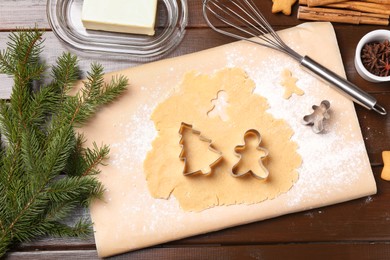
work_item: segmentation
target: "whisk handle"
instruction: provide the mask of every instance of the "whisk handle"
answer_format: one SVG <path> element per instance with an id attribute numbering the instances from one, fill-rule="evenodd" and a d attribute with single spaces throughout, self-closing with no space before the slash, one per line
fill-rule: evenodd
<path id="1" fill-rule="evenodd" d="M 338 75 L 307 56 L 303 56 L 301 60 L 301 65 L 309 70 L 321 78 L 335 86 L 336 88 L 344 94 L 348 95 L 352 100 L 366 108 L 370 110 L 373 110 L 382 115 L 386 115 L 387 113 L 385 109 L 377 103 L 377 100 L 373 97 L 359 88 L 357 86 L 343 78 Z"/>

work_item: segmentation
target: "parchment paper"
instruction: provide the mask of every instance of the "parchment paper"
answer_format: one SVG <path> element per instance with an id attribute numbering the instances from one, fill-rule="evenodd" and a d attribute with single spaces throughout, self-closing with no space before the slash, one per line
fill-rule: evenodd
<path id="1" fill-rule="evenodd" d="M 126 94 L 113 104 L 105 108 L 82 130 L 90 141 L 109 144 L 111 149 L 109 165 L 103 168 L 99 178 L 107 189 L 104 202 L 96 201 L 91 207 L 91 214 L 94 225 L 97 248 L 100 257 L 104 257 L 194 235 L 295 212 L 341 202 L 376 193 L 376 187 L 354 108 L 353 103 L 300 68 L 298 64 L 286 55 L 246 42 L 237 42 L 197 53 L 144 65 L 118 72 L 127 75 L 131 84 Z M 155 107 L 173 93 L 187 71 L 196 71 L 209 74 L 227 67 L 237 67 L 243 69 L 262 88 L 256 88 L 254 93 L 258 92 L 268 100 L 270 107 L 268 111 L 276 118 L 285 119 L 290 125 L 294 132 L 292 139 L 299 145 L 298 152 L 302 157 L 303 162 L 299 170 L 299 179 L 290 190 L 274 199 L 251 205 L 239 205 L 216 207 L 199 212 L 183 212 L 174 198 L 166 200 L 152 198 L 148 191 L 143 170 L 143 161 L 156 134 L 150 115 Z M 334 31 L 330 23 L 308 23 L 280 32 L 287 44 L 300 53 L 308 55 L 341 75 L 345 75 Z M 318 135 L 309 130 L 298 119 L 311 112 L 311 106 L 319 103 L 324 99 L 331 101 L 331 118 L 325 126 L 325 133 Z M 288 68 L 298 80 L 296 85 L 306 93 L 299 98 L 294 96 L 287 100 L 282 98 L 284 89 L 280 84 L 281 72 Z"/>

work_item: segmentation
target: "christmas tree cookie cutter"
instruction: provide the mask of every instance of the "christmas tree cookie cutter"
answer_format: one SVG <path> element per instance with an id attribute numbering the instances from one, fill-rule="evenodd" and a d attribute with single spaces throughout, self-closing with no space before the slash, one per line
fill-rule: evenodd
<path id="1" fill-rule="evenodd" d="M 178 158 L 184 162 L 183 175 L 185 176 L 196 175 L 194 174 L 208 175 L 212 172 L 212 168 L 220 162 L 222 158 L 222 153 L 214 148 L 212 144 L 212 140 L 207 138 L 201 134 L 201 132 L 193 128 L 192 124 L 188 124 L 181 121 L 181 125 L 179 131 L 180 139 L 179 143 L 182 149 Z M 214 158 L 210 158 L 211 162 L 199 169 L 193 170 L 189 170 L 189 163 L 188 156 L 185 145 L 184 134 L 185 131 L 189 131 L 193 134 L 198 136 L 200 141 L 208 143 L 208 149 L 213 155 Z"/>
<path id="2" fill-rule="evenodd" d="M 302 123 L 305 125 L 311 125 L 312 127 L 313 132 L 317 133 L 317 134 L 323 131 L 324 130 L 324 126 L 323 121 L 330 118 L 329 110 L 330 108 L 330 102 L 327 100 L 323 100 L 320 104 L 319 106 L 315 105 L 311 106 L 314 111 L 310 114 L 303 117 Z"/>
<path id="3" fill-rule="evenodd" d="M 239 159 L 237 163 L 233 167 L 231 173 L 232 177 L 240 177 L 245 176 L 250 174 L 251 175 L 258 179 L 263 180 L 267 179 L 269 175 L 269 171 L 263 164 L 263 159 L 267 157 L 269 153 L 267 149 L 260 147 L 262 139 L 260 133 L 254 129 L 250 129 L 245 132 L 243 140 L 243 144 L 236 146 L 234 150 L 236 155 Z M 250 157 L 245 156 L 248 152 L 253 155 Z M 247 162 L 242 162 L 247 159 Z"/>

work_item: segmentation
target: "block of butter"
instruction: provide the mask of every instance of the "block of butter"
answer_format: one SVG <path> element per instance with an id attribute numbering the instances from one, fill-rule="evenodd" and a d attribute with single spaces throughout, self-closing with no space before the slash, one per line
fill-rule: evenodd
<path id="1" fill-rule="evenodd" d="M 84 0 L 83 2 L 81 19 L 85 28 L 93 30 L 98 30 L 116 32 L 149 35 L 154 35 L 155 31 L 155 25 L 157 6 L 157 0 Z"/>

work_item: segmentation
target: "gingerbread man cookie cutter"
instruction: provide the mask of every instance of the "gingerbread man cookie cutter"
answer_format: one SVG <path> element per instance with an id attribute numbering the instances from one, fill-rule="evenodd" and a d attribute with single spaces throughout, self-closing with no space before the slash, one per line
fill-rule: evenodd
<path id="1" fill-rule="evenodd" d="M 239 145 L 235 147 L 235 155 L 240 159 L 233 167 L 231 173 L 232 177 L 241 177 L 250 174 L 256 178 L 261 180 L 265 180 L 269 176 L 269 172 L 267 168 L 263 164 L 263 159 L 268 156 L 269 152 L 267 149 L 260 147 L 260 144 L 262 140 L 260 133 L 254 129 L 250 129 L 245 132 L 243 140 L 243 145 Z M 256 157 L 254 157 L 250 160 L 249 165 L 242 166 L 242 160 L 246 159 L 242 156 L 245 151 L 248 151 L 252 153 L 256 153 Z M 250 138 L 255 139 L 255 140 L 250 141 Z M 257 158 L 259 159 L 252 159 Z"/>
<path id="2" fill-rule="evenodd" d="M 311 114 L 307 115 L 304 116 L 302 122 L 305 125 L 311 125 L 312 127 L 313 132 L 317 133 L 317 134 L 323 131 L 324 129 L 324 123 L 323 125 L 324 120 L 329 119 L 330 117 L 329 111 L 330 107 L 330 102 L 327 100 L 323 100 L 319 106 L 315 105 L 312 106 L 313 111 L 314 110 Z"/>
<path id="3" fill-rule="evenodd" d="M 184 163 L 183 174 L 184 176 L 188 176 L 197 174 L 208 175 L 212 172 L 212 168 L 219 163 L 222 159 L 222 154 L 220 151 L 216 150 L 212 144 L 212 140 L 207 138 L 201 134 L 201 132 L 193 128 L 194 127 L 190 124 L 189 124 L 182 122 L 179 131 L 180 138 L 180 142 L 179 142 L 182 149 L 178 159 L 182 160 Z M 187 154 L 186 150 L 184 146 L 184 136 L 183 132 L 187 130 L 191 131 L 193 135 L 194 134 L 199 136 L 199 140 L 208 143 L 208 150 L 215 154 L 215 159 L 214 159 L 208 164 L 206 168 L 204 168 L 196 170 L 188 170 L 188 165 Z"/>

